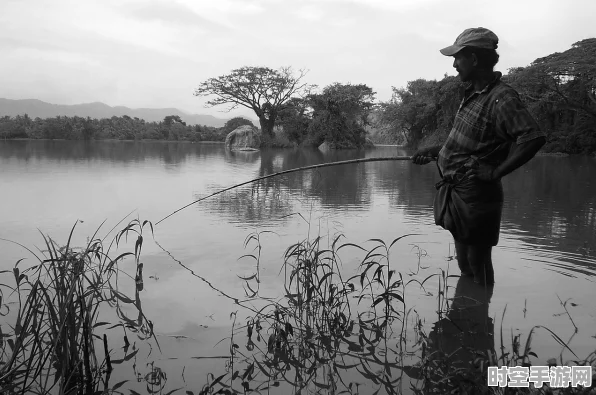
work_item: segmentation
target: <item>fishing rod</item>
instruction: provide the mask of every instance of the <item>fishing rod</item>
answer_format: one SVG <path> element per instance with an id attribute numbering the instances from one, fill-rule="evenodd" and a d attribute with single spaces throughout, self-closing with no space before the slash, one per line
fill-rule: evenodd
<path id="1" fill-rule="evenodd" d="M 377 157 L 356 159 L 332 162 L 324 163 L 286 170 L 259 177 L 218 191 L 194 201 L 180 208 L 158 221 L 155 225 L 157 225 L 177 213 L 188 207 L 201 201 L 222 193 L 247 184 L 274 177 L 294 172 L 325 167 L 334 166 L 357 163 L 381 161 L 399 161 L 412 160 L 413 156 L 395 156 L 393 157 Z M 437 160 L 433 157 L 426 157 L 431 161 Z"/>

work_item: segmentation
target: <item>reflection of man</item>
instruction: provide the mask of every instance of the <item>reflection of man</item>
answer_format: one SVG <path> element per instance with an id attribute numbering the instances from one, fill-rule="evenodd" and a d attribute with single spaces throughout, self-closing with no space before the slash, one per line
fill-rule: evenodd
<path id="1" fill-rule="evenodd" d="M 431 350 L 438 351 L 452 359 L 451 363 L 457 365 L 461 364 L 466 365 L 473 362 L 475 356 L 474 351 L 481 351 L 494 350 L 494 324 L 489 315 L 489 306 L 493 291 L 493 287 L 485 288 L 475 284 L 471 277 L 463 276 L 458 279 L 453 300 L 445 317 L 435 323 L 429 335 Z"/>
<path id="2" fill-rule="evenodd" d="M 481 368 L 475 360 L 478 356 L 477 352 L 487 353 L 489 351 L 494 352 L 494 323 L 489 314 L 489 306 L 493 291 L 493 287 L 486 288 L 475 283 L 473 279 L 467 276 L 461 276 L 458 280 L 452 302 L 443 318 L 434 323 L 432 330 L 428 335 L 428 341 L 422 365 L 406 366 L 401 368 L 409 377 L 419 380 L 435 376 L 437 385 L 449 385 L 446 383 L 440 384 L 446 372 L 435 371 L 437 366 L 447 366 L 451 369 L 460 369 L 463 374 L 471 373 L 475 374 L 477 368 Z"/>
<path id="3" fill-rule="evenodd" d="M 500 179 L 529 161 L 545 143 L 545 136 L 524 106 L 515 90 L 500 80 L 502 73 L 492 71 L 499 58 L 496 51 L 498 39 L 494 33 L 484 28 L 470 28 L 459 35 L 454 44 L 441 50 L 442 55 L 454 57 L 453 66 L 459 74 L 461 80 L 469 84 L 454 121 L 453 127 L 444 145 L 421 149 L 412 156 L 415 164 L 425 164 L 435 157 L 443 180 L 437 184 L 438 192 L 434 202 L 435 222 L 451 232 L 454 238 L 459 267 L 463 275 L 473 276 L 476 282 L 489 285 L 495 283 L 491 254 L 492 247 L 498 243 L 503 197 L 502 185 Z"/>

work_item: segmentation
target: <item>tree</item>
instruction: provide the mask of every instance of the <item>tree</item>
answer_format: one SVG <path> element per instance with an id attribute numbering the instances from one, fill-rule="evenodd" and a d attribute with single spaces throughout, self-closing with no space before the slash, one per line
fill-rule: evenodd
<path id="1" fill-rule="evenodd" d="M 552 138 L 559 139 L 563 132 L 566 136 L 565 147 L 557 147 L 571 153 L 587 152 L 596 150 L 596 38 L 591 38 L 574 43 L 570 49 L 561 53 L 556 53 L 537 59 L 528 66 L 510 69 L 506 80 L 519 91 L 522 98 L 542 128 Z"/>
<path id="2" fill-rule="evenodd" d="M 185 126 L 186 126 L 186 123 L 181 120 L 180 116 L 176 115 L 171 115 L 164 117 L 164 121 L 163 121 L 166 126 L 169 126 L 174 124 L 179 123 Z"/>
<path id="3" fill-rule="evenodd" d="M 245 118 L 241 117 L 235 117 L 227 121 L 223 127 L 223 131 L 226 135 L 231 132 L 235 130 L 237 128 L 244 125 L 254 126 L 254 124 L 249 120 Z"/>
<path id="4" fill-rule="evenodd" d="M 83 140 L 91 140 L 94 138 L 96 130 L 90 117 L 87 117 L 87 118 L 83 120 L 83 127 L 81 132 L 82 134 Z"/>
<path id="5" fill-rule="evenodd" d="M 436 119 L 437 105 L 435 95 L 436 86 L 436 81 L 428 81 L 423 79 L 419 79 L 414 81 L 409 81 L 406 88 L 397 88 L 393 87 L 393 93 L 391 102 L 384 104 L 384 119 L 402 133 L 403 133 L 408 146 L 412 146 L 422 139 L 425 131 L 434 131 L 436 128 Z"/>
<path id="6" fill-rule="evenodd" d="M 552 93 L 562 100 L 567 107 L 584 113 L 596 120 L 596 38 L 591 38 L 574 43 L 570 49 L 562 53 L 555 53 L 535 60 L 529 67 L 512 69 L 510 81 L 521 88 L 530 100 L 539 98 L 531 96 L 534 92 L 539 94 Z"/>
<path id="7" fill-rule="evenodd" d="M 356 85 L 335 83 L 324 88 L 322 93 L 309 95 L 309 103 L 313 110 L 312 121 L 309 127 L 309 138 L 313 145 L 318 145 L 325 141 L 333 148 L 358 148 L 364 146 L 366 133 L 364 126 L 368 124 L 368 116 L 374 106 L 373 102 L 375 94 L 371 88 L 363 84 Z"/>
<path id="8" fill-rule="evenodd" d="M 307 71 L 301 70 L 295 77 L 290 67 L 283 67 L 278 70 L 273 70 L 266 67 L 244 67 L 234 70 L 229 74 L 215 78 L 211 78 L 201 83 L 195 91 L 194 96 L 216 96 L 206 103 L 207 107 L 222 105 L 229 105 L 228 112 L 241 105 L 254 111 L 259 119 L 262 133 L 273 136 L 273 128 L 279 112 L 290 98 L 297 96 L 302 97 L 310 91 L 311 85 L 301 82 Z"/>
<path id="9" fill-rule="evenodd" d="M 416 146 L 426 136 L 439 130 L 445 133 L 450 130 L 461 99 L 463 84 L 455 77 L 445 76 L 441 81 L 420 79 L 408 82 L 406 88 L 393 88 L 393 95 L 391 101 L 381 104 L 381 122 L 390 126 L 396 131 L 402 134 L 408 146 Z"/>
<path id="10" fill-rule="evenodd" d="M 291 98 L 286 104 L 282 110 L 278 113 L 278 125 L 282 127 L 285 134 L 290 141 L 300 146 L 306 138 L 308 133 L 309 126 L 312 120 L 312 108 L 310 107 L 308 98 Z"/>

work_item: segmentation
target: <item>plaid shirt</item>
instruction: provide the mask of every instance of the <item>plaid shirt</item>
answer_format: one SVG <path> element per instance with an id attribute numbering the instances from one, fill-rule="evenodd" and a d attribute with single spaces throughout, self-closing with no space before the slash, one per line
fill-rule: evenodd
<path id="1" fill-rule="evenodd" d="M 510 86 L 500 81 L 501 73 L 496 71 L 495 79 L 479 92 L 472 92 L 472 87 L 468 88 L 456 115 L 452 129 L 445 143 L 439 153 L 437 163 L 443 177 L 453 176 L 465 173 L 468 169 L 463 165 L 470 164 L 476 161 L 481 161 L 494 166 L 498 166 L 506 160 L 513 142 L 520 144 L 536 138 L 547 136 L 539 128 L 536 122 L 522 103 L 517 92 Z"/>

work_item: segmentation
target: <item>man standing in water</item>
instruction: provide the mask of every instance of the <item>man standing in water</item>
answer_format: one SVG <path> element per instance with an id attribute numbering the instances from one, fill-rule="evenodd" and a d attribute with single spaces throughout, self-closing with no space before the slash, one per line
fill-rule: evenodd
<path id="1" fill-rule="evenodd" d="M 435 186 L 438 190 L 434 203 L 435 222 L 453 234 L 458 264 L 463 276 L 473 276 L 477 283 L 490 286 L 495 282 L 491 255 L 492 247 L 498 244 L 503 198 L 501 178 L 528 162 L 546 142 L 545 136 L 525 107 L 514 89 L 500 80 L 502 74 L 493 70 L 499 58 L 497 51 L 498 37 L 490 30 L 483 28 L 470 28 L 459 35 L 454 44 L 439 51 L 444 55 L 454 57 L 453 65 L 462 81 L 469 83 L 455 118 L 452 130 L 443 145 L 418 150 L 411 159 L 417 164 L 426 164 L 436 158 L 442 180 Z"/>

